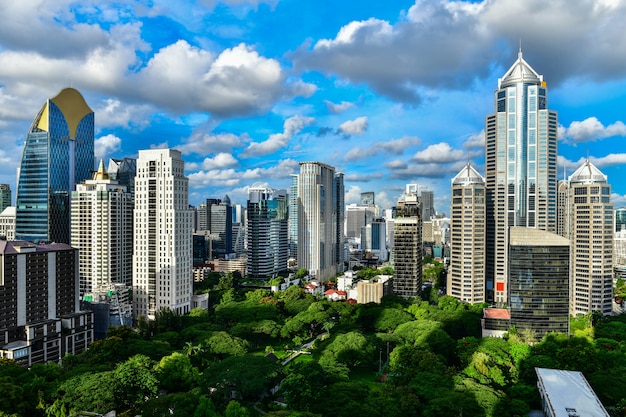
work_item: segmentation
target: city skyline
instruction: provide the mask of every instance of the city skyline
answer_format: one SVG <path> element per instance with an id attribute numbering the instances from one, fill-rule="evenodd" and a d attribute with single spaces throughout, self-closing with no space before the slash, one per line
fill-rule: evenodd
<path id="1" fill-rule="evenodd" d="M 434 192 L 436 211 L 449 213 L 450 179 L 469 161 L 484 176 L 484 116 L 493 112 L 492 98 L 497 81 L 514 60 L 521 43 L 525 61 L 542 73 L 550 91 L 548 107 L 559 112 L 558 179 L 571 175 L 587 157 L 609 177 L 615 209 L 625 205 L 626 185 L 617 180 L 625 173 L 626 154 L 618 147 L 626 134 L 622 111 L 626 93 L 626 55 L 620 23 L 626 15 L 626 5 L 619 2 L 591 2 L 565 6 L 557 2 L 538 6 L 503 0 L 489 2 L 401 1 L 385 7 L 374 1 L 330 3 L 267 0 L 230 0 L 198 3 L 118 2 L 113 6 L 92 2 L 28 2 L 0 5 L 6 23 L 0 30 L 0 179 L 17 191 L 15 178 L 28 127 L 44 101 L 69 85 L 79 90 L 95 113 L 97 157 L 136 157 L 138 150 L 165 146 L 181 150 L 189 180 L 191 205 L 228 194 L 234 203 L 245 204 L 251 186 L 287 188 L 301 161 L 318 160 L 345 174 L 346 204 L 357 203 L 362 192 L 375 191 L 377 204 L 385 208 L 395 204 L 405 185 L 412 182 Z"/>

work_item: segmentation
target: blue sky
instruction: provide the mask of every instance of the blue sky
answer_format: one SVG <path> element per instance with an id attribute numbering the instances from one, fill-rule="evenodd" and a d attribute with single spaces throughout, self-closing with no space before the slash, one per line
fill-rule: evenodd
<path id="1" fill-rule="evenodd" d="M 559 176 L 571 174 L 588 156 L 610 179 L 615 207 L 626 206 L 626 124 L 626 38 L 622 29 L 626 16 L 626 1 L 614 0 L 488 0 L 481 2 L 437 0 L 356 0 L 283 0 L 115 1 L 24 0 L 0 4 L 0 179 L 13 188 L 26 132 L 41 105 L 69 85 L 81 90 L 96 117 L 96 152 L 98 157 L 135 157 L 139 149 L 168 146 L 182 150 L 190 183 L 190 204 L 228 194 L 235 203 L 245 204 L 250 185 L 287 188 L 301 161 L 317 160 L 331 165 L 345 174 L 346 203 L 357 202 L 361 192 L 375 191 L 377 203 L 386 208 L 392 205 L 408 182 L 435 192 L 436 210 L 449 213 L 450 179 L 470 160 L 482 173 L 484 166 L 484 119 L 493 109 L 493 93 L 498 80 L 515 60 L 521 39 L 524 58 L 548 83 L 550 108 L 559 112 Z"/>

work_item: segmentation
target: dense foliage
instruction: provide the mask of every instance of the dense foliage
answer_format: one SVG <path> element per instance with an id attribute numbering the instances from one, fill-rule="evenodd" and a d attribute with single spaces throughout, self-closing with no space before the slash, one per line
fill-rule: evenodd
<path id="1" fill-rule="evenodd" d="M 540 407 L 534 368 L 538 366 L 582 371 L 613 416 L 626 416 L 626 317 L 585 316 L 572 321 L 572 336 L 550 335 L 531 347 L 513 329 L 506 339 L 480 338 L 481 306 L 465 305 L 448 296 L 409 301 L 386 296 L 381 304 L 354 305 L 344 302 L 334 303 L 308 295 L 295 286 L 274 294 L 260 288 L 246 289 L 237 277 L 211 277 L 213 285 L 204 287 L 214 304 L 209 311 L 197 310 L 180 317 L 164 309 L 154 322 L 139 321 L 138 328 L 111 328 L 106 339 L 94 343 L 86 353 L 65 357 L 62 364 L 34 365 L 29 371 L 7 360 L 0 360 L 0 416 L 47 416 L 64 417 L 83 411 L 102 413 L 115 409 L 122 416 L 203 416 L 220 417 L 265 415 L 270 417 L 377 416 L 520 416 Z"/>

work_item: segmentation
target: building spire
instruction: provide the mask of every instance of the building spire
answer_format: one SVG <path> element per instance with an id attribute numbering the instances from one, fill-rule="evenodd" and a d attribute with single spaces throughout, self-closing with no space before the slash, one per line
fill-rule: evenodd
<path id="1" fill-rule="evenodd" d="M 100 161 L 98 169 L 93 178 L 95 180 L 108 180 L 111 178 L 110 177 L 104 166 L 103 159 L 100 159 Z"/>

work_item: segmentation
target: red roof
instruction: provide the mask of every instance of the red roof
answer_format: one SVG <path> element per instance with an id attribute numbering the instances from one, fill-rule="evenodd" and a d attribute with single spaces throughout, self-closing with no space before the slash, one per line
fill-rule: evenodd
<path id="1" fill-rule="evenodd" d="M 509 310 L 505 309 L 493 308 L 485 308 L 484 311 L 484 318 L 497 319 L 510 319 L 510 314 Z"/>

